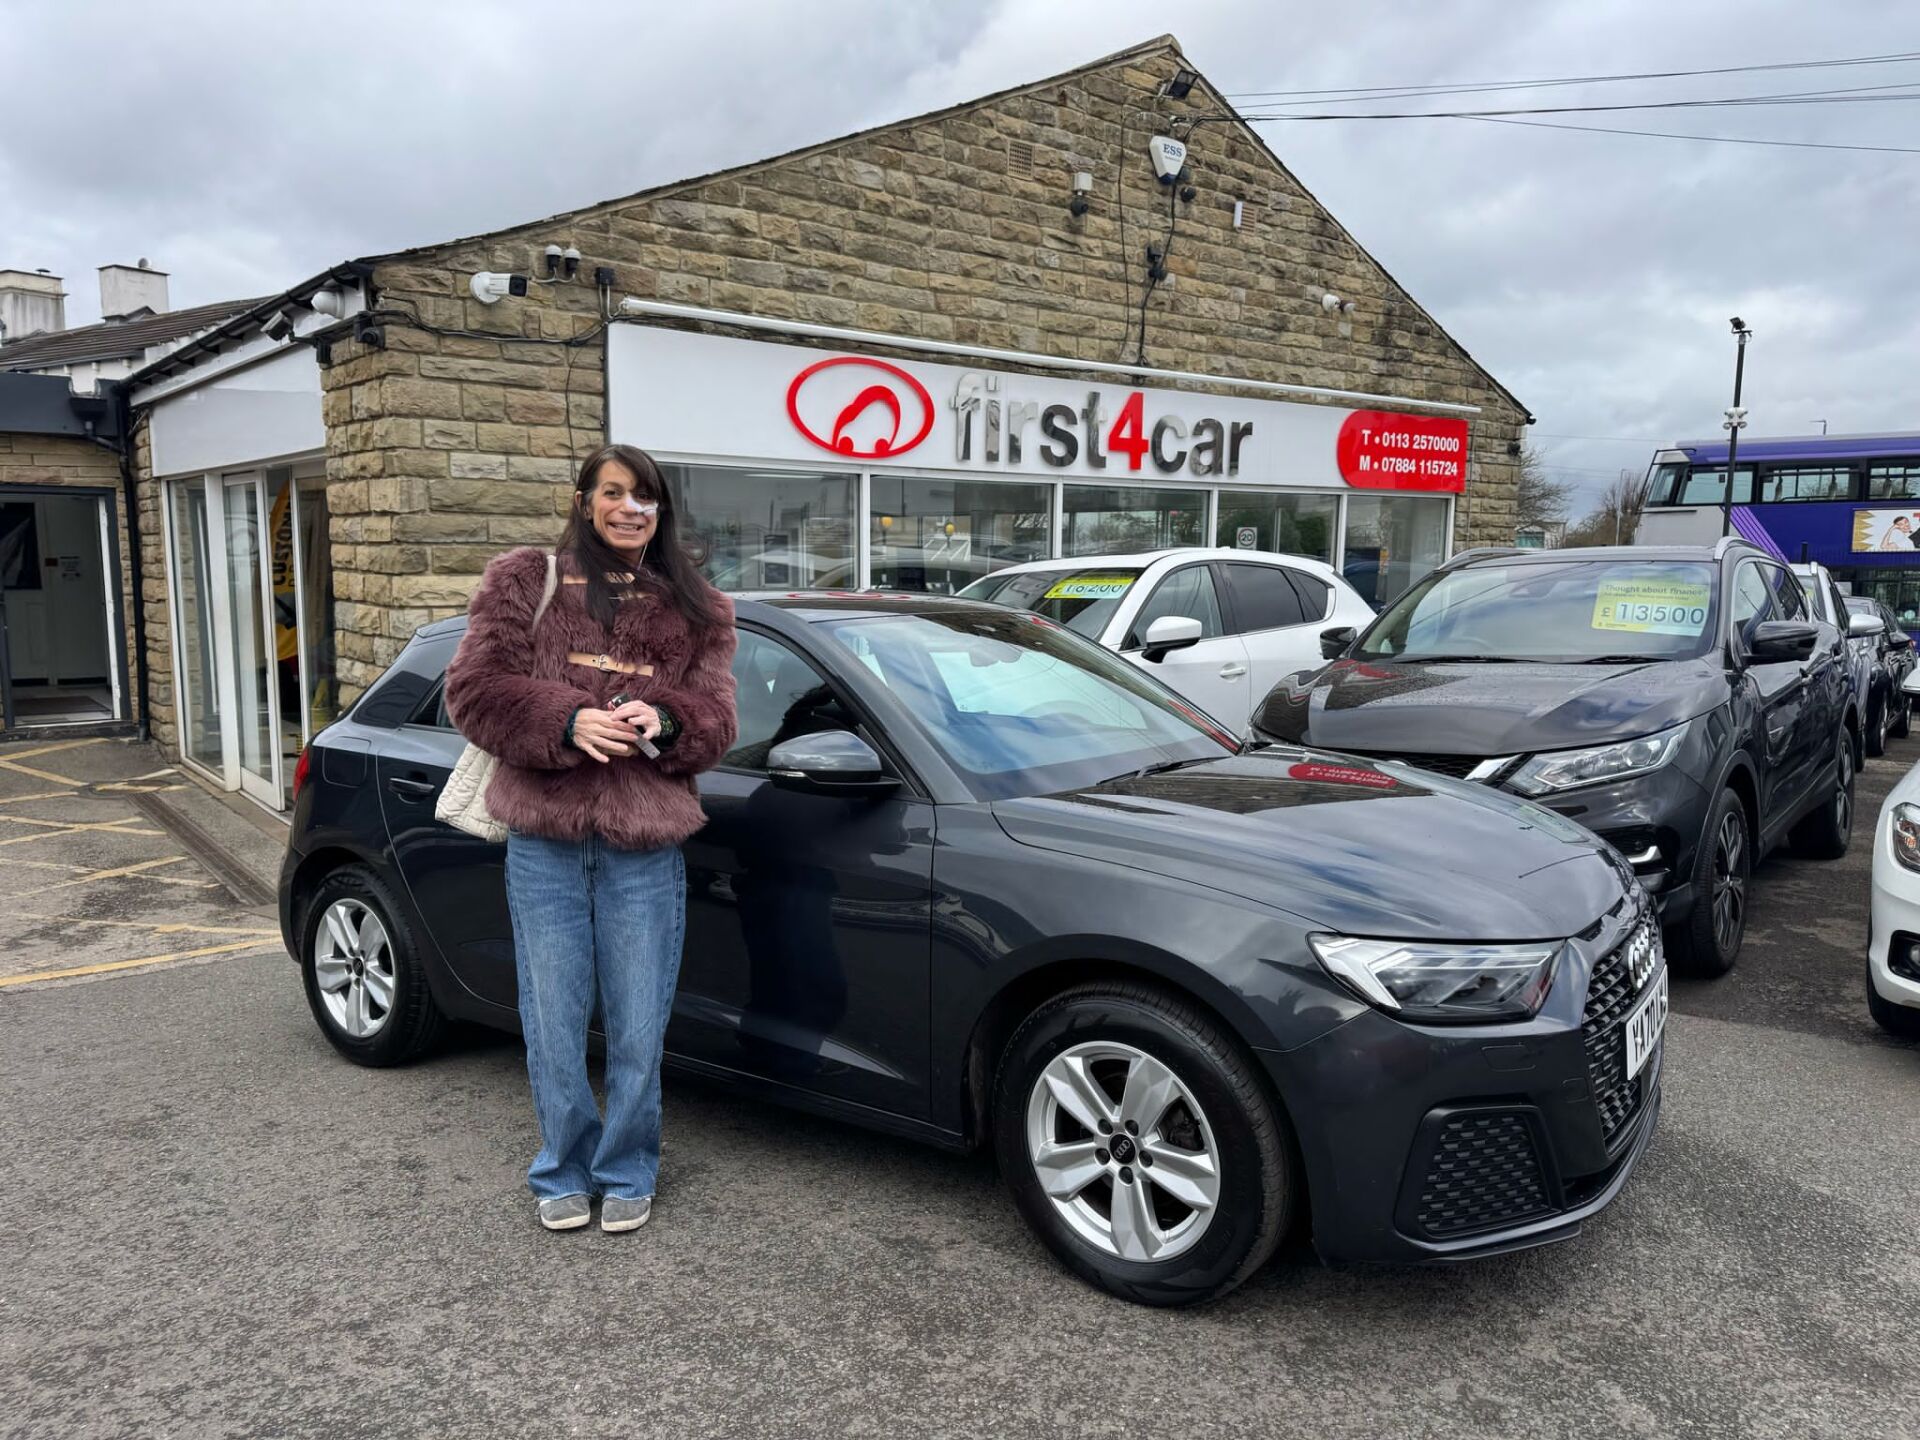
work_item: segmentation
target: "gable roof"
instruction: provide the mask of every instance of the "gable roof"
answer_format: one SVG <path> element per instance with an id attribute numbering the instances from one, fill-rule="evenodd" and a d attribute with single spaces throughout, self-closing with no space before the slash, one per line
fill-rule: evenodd
<path id="1" fill-rule="evenodd" d="M 103 360 L 138 359 L 148 348 L 177 340 L 225 322 L 239 312 L 257 303 L 252 300 L 235 300 L 117 321 L 108 321 L 67 330 L 35 334 L 0 345 L 0 370 L 34 370 Z"/>

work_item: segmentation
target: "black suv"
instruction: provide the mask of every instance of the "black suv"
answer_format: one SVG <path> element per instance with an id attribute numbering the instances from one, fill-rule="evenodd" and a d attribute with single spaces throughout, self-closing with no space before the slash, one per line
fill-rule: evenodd
<path id="1" fill-rule="evenodd" d="M 1902 685 L 1915 664 L 1913 639 L 1893 612 L 1883 601 L 1867 596 L 1847 596 L 1844 601 L 1849 618 L 1850 633 L 1864 640 L 1871 649 L 1873 664 L 1868 709 L 1865 721 L 1866 755 L 1876 757 L 1883 755 L 1887 738 L 1905 738 L 1910 728 L 1910 703 Z"/>
<path id="2" fill-rule="evenodd" d="M 1433 571 L 1358 636 L 1348 629 L 1323 632 L 1323 652 L 1333 663 L 1283 680 L 1254 713 L 1262 737 L 1395 761 L 1521 794 L 1598 832 L 1624 855 L 1659 904 L 1675 962 L 1697 974 L 1722 975 L 1735 964 L 1744 931 L 1747 888 L 1755 862 L 1789 835 L 1803 855 L 1833 859 L 1848 848 L 1863 724 L 1848 681 L 1844 636 L 1815 616 L 1795 575 L 1760 549 L 1731 537 L 1711 547 L 1466 552 Z"/>

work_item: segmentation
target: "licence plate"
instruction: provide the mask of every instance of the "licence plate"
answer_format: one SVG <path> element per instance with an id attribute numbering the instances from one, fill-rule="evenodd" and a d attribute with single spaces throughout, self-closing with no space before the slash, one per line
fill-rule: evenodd
<path id="1" fill-rule="evenodd" d="M 1654 984 L 1624 1022 L 1626 1047 L 1626 1074 L 1628 1079 L 1634 1078 L 1644 1067 L 1661 1037 L 1669 1010 L 1668 973 L 1663 965 Z"/>

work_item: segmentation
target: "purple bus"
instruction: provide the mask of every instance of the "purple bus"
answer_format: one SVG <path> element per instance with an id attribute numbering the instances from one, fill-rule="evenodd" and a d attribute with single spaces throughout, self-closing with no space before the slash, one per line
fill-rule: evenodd
<path id="1" fill-rule="evenodd" d="M 1740 442 L 1730 512 L 1735 532 L 1790 562 L 1814 561 L 1826 566 L 1845 591 L 1882 600 L 1910 630 L 1920 629 L 1920 433 L 1759 438 Z M 1722 505 L 1727 502 L 1728 440 L 1684 442 L 1657 451 L 1649 473 L 1636 543 L 1646 545 L 1711 543 L 1722 534 Z"/>

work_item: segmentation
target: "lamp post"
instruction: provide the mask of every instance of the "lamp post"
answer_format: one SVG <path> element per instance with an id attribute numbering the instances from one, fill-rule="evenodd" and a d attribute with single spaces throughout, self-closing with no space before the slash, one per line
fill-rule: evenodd
<path id="1" fill-rule="evenodd" d="M 1745 348 L 1752 333 L 1739 316 L 1731 317 L 1730 323 L 1736 342 L 1736 369 L 1732 404 L 1725 412 L 1724 426 L 1730 435 L 1726 482 L 1722 504 L 1723 518 L 1722 537 L 1731 532 L 1731 509 L 1735 482 L 1738 439 L 1740 430 L 1747 425 L 1746 412 L 1741 403 Z"/>

